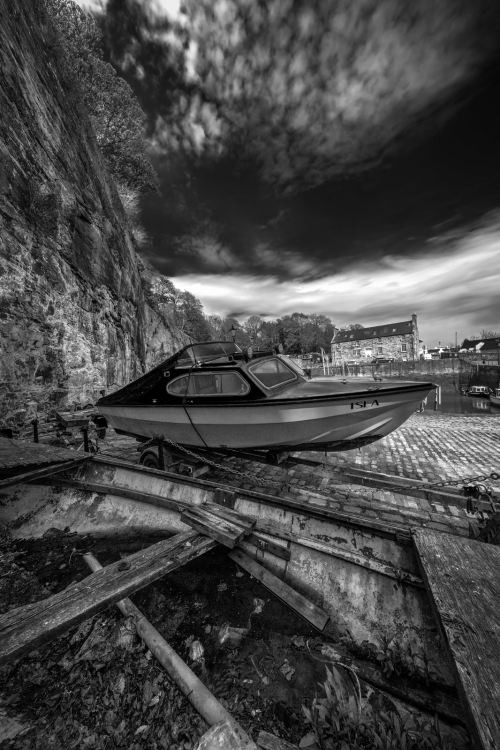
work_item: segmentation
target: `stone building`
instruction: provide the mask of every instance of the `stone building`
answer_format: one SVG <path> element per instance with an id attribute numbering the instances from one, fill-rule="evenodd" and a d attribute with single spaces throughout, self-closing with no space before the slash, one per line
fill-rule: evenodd
<path id="1" fill-rule="evenodd" d="M 387 358 L 399 361 L 410 361 L 419 360 L 420 345 L 416 314 L 412 314 L 411 320 L 359 329 L 347 330 L 334 330 L 334 335 L 331 342 L 332 364 L 340 364 L 348 362 L 368 363 L 377 358 Z"/>
<path id="2" fill-rule="evenodd" d="M 473 362 L 485 364 L 490 363 L 498 363 L 500 366 L 500 337 L 493 338 L 473 339 L 471 340 L 465 338 L 459 350 L 459 357 Z"/>

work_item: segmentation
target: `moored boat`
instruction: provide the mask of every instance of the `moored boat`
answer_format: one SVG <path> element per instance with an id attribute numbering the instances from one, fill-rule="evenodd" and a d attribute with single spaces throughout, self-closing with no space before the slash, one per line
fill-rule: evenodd
<path id="1" fill-rule="evenodd" d="M 467 395 L 469 396 L 482 397 L 486 398 L 490 397 L 491 389 L 486 386 L 476 385 L 472 385 L 467 391 Z"/>
<path id="2" fill-rule="evenodd" d="M 308 380 L 301 369 L 287 357 L 274 350 L 252 352 L 251 348 L 243 350 L 231 341 L 189 345 L 147 374 L 121 389 L 100 399 L 97 404 L 99 411 L 117 432 L 147 439 L 159 434 L 181 446 L 215 449 L 302 450 L 335 451 L 371 443 L 391 433 L 410 417 L 435 386 L 429 382 L 316 379 Z"/>
<path id="3" fill-rule="evenodd" d="M 494 394 L 490 392 L 490 402 L 495 406 L 496 406 L 500 407 L 500 388 L 496 388 Z"/>

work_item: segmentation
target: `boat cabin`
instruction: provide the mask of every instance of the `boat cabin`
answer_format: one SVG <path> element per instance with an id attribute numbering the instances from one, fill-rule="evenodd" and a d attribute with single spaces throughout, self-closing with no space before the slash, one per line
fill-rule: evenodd
<path id="1" fill-rule="evenodd" d="M 475 385 L 470 387 L 468 391 L 468 395 L 473 396 L 479 396 L 489 398 L 491 391 L 487 386 Z"/>
<path id="2" fill-rule="evenodd" d="M 307 380 L 302 369 L 289 358 L 276 350 L 254 351 L 249 347 L 243 350 L 234 342 L 209 342 L 189 345 L 147 374 L 116 392 L 100 399 L 99 405 L 124 404 L 176 404 L 201 399 L 206 403 L 233 401 L 243 398 L 248 401 L 270 397 Z"/>

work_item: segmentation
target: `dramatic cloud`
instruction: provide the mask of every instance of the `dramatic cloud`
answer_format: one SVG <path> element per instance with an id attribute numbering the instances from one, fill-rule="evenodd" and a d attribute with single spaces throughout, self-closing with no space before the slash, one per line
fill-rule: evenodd
<path id="1" fill-rule="evenodd" d="M 420 0 L 412 3 L 399 0 L 322 0 L 321 4 L 303 0 L 270 0 L 266 3 L 241 0 L 123 0 L 80 0 L 81 5 L 106 8 L 107 39 L 112 59 L 134 87 L 150 115 L 153 148 L 168 155 L 177 150 L 200 157 L 217 159 L 230 153 L 258 165 L 262 178 L 279 193 L 287 194 L 370 169 L 390 153 L 439 128 L 468 97 L 477 78 L 498 56 L 500 5 L 489 0 Z"/>
<path id="2" fill-rule="evenodd" d="M 481 329 L 499 329 L 498 290 L 500 286 L 500 214 L 489 218 L 484 226 L 473 229 L 464 237 L 450 235 L 434 239 L 424 253 L 412 258 L 386 256 L 380 261 L 350 267 L 339 273 L 314 282 L 280 281 L 275 275 L 261 278 L 231 274 L 215 276 L 194 275 L 174 278 L 175 285 L 190 291 L 200 298 L 207 312 L 228 315 L 239 313 L 242 319 L 251 314 L 264 314 L 274 318 L 297 311 L 327 315 L 338 325 L 357 322 L 367 326 L 406 319 L 415 311 L 418 315 L 421 336 L 429 346 L 441 341 L 453 341 L 456 330 L 462 338 Z"/>
<path id="3" fill-rule="evenodd" d="M 333 177 L 348 175 L 367 169 L 417 131 L 439 127 L 444 118 L 455 111 L 455 98 L 498 53 L 499 6 L 486 0 L 465 3 L 454 0 L 423 0 L 417 3 L 402 3 L 398 0 L 325 0 L 317 4 L 287 0 L 272 0 L 265 4 L 243 0 L 188 0 L 185 4 L 189 42 L 186 64 L 186 79 L 196 87 L 196 93 L 178 99 L 174 120 L 158 118 L 154 142 L 158 146 L 191 148 L 213 154 L 235 149 L 258 162 L 263 178 L 280 191 L 289 192 L 323 183 Z"/>

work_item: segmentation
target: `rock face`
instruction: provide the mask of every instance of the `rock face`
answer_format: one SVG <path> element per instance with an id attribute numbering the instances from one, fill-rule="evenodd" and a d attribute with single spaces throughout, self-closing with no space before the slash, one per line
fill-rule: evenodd
<path id="1" fill-rule="evenodd" d="M 112 390 L 131 380 L 186 343 L 185 337 L 146 304 L 140 277 L 137 257 L 121 202 L 97 146 L 88 117 L 62 66 L 50 25 L 31 0 L 0 0 L 0 424 L 22 423 L 28 402 L 61 407 L 74 403 L 95 402 L 100 389 Z"/>

